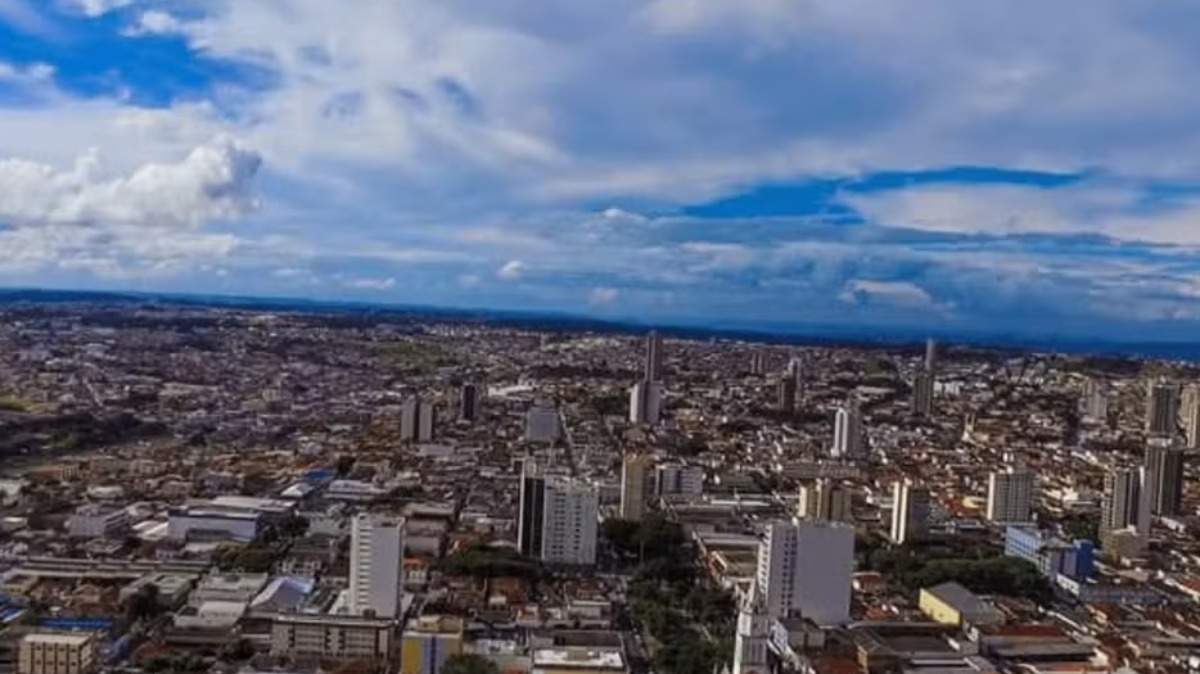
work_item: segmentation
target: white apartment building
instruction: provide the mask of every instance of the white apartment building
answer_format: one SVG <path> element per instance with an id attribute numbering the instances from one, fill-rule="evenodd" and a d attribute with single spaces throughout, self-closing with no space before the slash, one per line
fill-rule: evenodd
<path id="1" fill-rule="evenodd" d="M 769 619 L 793 616 L 810 619 L 820 625 L 840 624 L 849 619 L 854 552 L 854 531 L 852 527 L 837 523 L 806 521 L 774 521 L 767 525 L 759 548 L 757 570 L 757 585 L 764 602 L 764 612 Z"/>
<path id="2" fill-rule="evenodd" d="M 403 586 L 404 519 L 400 517 L 371 514 L 359 514 L 352 520 L 351 531 L 348 608 L 352 614 L 364 615 L 371 611 L 377 618 L 397 618 L 400 611 Z"/>
<path id="3" fill-rule="evenodd" d="M 553 564 L 588 566 L 595 564 L 598 526 L 598 491 L 595 486 L 581 480 L 550 475 L 545 479 L 541 541 L 541 560 Z"/>

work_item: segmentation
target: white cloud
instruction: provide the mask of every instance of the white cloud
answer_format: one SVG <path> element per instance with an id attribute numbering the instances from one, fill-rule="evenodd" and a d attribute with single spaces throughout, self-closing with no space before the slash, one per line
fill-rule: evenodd
<path id="1" fill-rule="evenodd" d="M 166 12 L 155 10 L 149 10 L 140 14 L 136 24 L 127 29 L 127 34 L 132 36 L 173 34 L 182 31 L 183 24 L 174 16 Z"/>
<path id="2" fill-rule="evenodd" d="M 520 278 L 527 270 L 527 266 L 521 261 L 517 260 L 513 260 L 506 263 L 497 271 L 497 275 L 500 279 L 507 280 L 515 280 Z"/>
<path id="3" fill-rule="evenodd" d="M 37 84 L 44 84 L 52 81 L 57 69 L 53 66 L 45 63 L 38 63 L 22 66 L 0 61 L 0 82 L 22 85 Z"/>
<path id="4" fill-rule="evenodd" d="M 361 290 L 383 291 L 392 289 L 397 284 L 393 277 L 385 278 L 362 278 L 348 279 L 343 281 L 342 285 L 347 288 Z"/>
<path id="5" fill-rule="evenodd" d="M 607 307 L 613 305 L 617 300 L 619 296 L 619 290 L 612 288 L 603 287 L 601 288 L 594 288 L 590 291 L 588 296 L 589 304 L 595 307 Z"/>
<path id="6" fill-rule="evenodd" d="M 866 193 L 844 194 L 841 200 L 875 225 L 945 233 L 1002 236 L 1033 234 L 1066 235 L 1099 235 L 1119 240 L 1168 245 L 1200 246 L 1200 198 L 1186 197 L 1152 208 L 1146 207 L 1147 193 L 1132 186 L 1086 182 L 1055 188 L 1017 185 L 958 184 L 954 185 L 930 185 Z"/>
<path id="7" fill-rule="evenodd" d="M 134 4 L 134 0 L 60 0 L 70 7 L 90 17 L 98 17 L 114 11 L 128 7 Z"/>
<path id="8" fill-rule="evenodd" d="M 261 162 L 256 153 L 233 141 L 225 140 L 194 149 L 186 158 L 176 164 L 148 164 L 125 176 L 103 177 L 100 156 L 94 151 L 79 157 L 70 170 L 60 170 L 48 165 L 19 159 L 0 160 L 0 220 L 19 227 L 93 223 L 166 227 L 196 227 L 210 220 L 231 218 L 244 215 L 255 206 L 251 184 Z"/>
<path id="9" fill-rule="evenodd" d="M 938 305 L 928 291 L 910 282 L 898 281 L 875 281 L 863 279 L 855 279 L 846 283 L 839 298 L 843 302 L 859 305 L 880 302 L 887 305 L 913 309 L 937 309 Z"/>

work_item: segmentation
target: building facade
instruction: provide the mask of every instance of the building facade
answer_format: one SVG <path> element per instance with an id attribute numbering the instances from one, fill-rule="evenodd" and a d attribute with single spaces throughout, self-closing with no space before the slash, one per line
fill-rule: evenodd
<path id="1" fill-rule="evenodd" d="M 404 518 L 371 514 L 359 514 L 352 521 L 351 530 L 348 608 L 352 614 L 391 619 L 399 616 L 402 604 L 403 585 Z"/>
<path id="2" fill-rule="evenodd" d="M 31 633 L 21 639 L 18 653 L 17 670 L 18 674 L 86 674 L 96 669 L 98 664 L 96 654 L 97 648 L 95 636 L 89 633 Z"/>
<path id="3" fill-rule="evenodd" d="M 854 531 L 852 527 L 834 523 L 806 521 L 775 521 L 767 524 L 759 547 L 756 574 L 757 587 L 761 592 L 763 610 L 767 618 L 800 617 L 809 619 L 820 625 L 840 624 L 848 620 L 851 594 L 851 578 L 854 561 Z"/>
<path id="4" fill-rule="evenodd" d="M 1031 521 L 1032 517 L 1035 488 L 1035 477 L 1032 472 L 1022 469 L 1010 469 L 1003 472 L 994 472 L 989 475 L 987 510 L 987 519 L 996 523 L 1019 523 Z"/>

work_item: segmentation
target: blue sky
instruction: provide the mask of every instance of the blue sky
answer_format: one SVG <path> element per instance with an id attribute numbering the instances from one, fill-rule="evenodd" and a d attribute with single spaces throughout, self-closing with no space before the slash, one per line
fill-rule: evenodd
<path id="1" fill-rule="evenodd" d="M 1200 92 L 1190 83 L 1200 64 L 1200 6 L 1190 0 L 1132 3 L 1111 0 L 714 0 L 345 0 L 0 0 L 0 285 L 230 293 L 553 311 L 671 323 L 902 328 L 1016 334 L 1189 339 L 1200 335 Z"/>

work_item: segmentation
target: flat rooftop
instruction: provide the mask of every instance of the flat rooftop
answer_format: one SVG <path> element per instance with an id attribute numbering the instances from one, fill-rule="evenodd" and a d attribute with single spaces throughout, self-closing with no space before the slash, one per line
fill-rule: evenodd
<path id="1" fill-rule="evenodd" d="M 565 648 L 561 649 L 536 649 L 533 654 L 533 667 L 554 668 L 607 669 L 621 670 L 625 669 L 624 659 L 619 651 L 613 650 L 581 649 Z"/>

